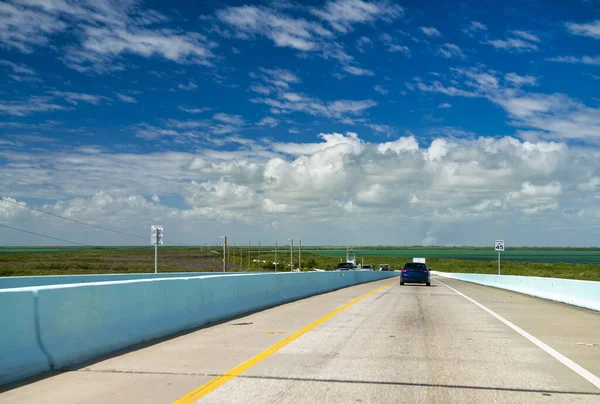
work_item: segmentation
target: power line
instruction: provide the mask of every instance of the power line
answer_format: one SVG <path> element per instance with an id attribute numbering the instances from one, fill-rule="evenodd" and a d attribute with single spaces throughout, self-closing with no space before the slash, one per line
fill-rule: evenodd
<path id="1" fill-rule="evenodd" d="M 38 236 L 56 240 L 64 242 L 70 243 L 87 247 L 94 248 L 93 246 L 88 245 L 72 241 L 59 238 L 45 235 L 25 230 L 16 228 L 9 226 L 1 224 L 0 223 L 0 227 L 4 227 L 10 229 L 26 233 L 32 234 Z"/>
<path id="2" fill-rule="evenodd" d="M 119 234 L 134 237 L 140 239 L 147 240 L 148 238 L 137 235 L 116 230 L 84 222 L 56 214 L 39 209 L 34 208 L 29 206 L 20 204 L 6 199 L 2 199 L 1 201 L 25 208 L 45 214 L 63 219 L 80 224 L 103 230 L 108 231 Z M 173 242 L 166 242 L 164 243 L 185 246 L 189 245 L 185 244 Z M 74 244 L 79 244 L 78 242 Z"/>

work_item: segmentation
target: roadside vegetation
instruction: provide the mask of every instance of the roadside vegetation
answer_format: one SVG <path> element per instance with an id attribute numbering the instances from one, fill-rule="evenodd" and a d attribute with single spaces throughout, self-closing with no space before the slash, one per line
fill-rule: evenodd
<path id="1" fill-rule="evenodd" d="M 0 249 L 0 276 L 68 275 L 74 274 L 127 273 L 150 273 L 154 271 L 154 247 L 107 247 L 94 249 L 79 249 L 57 248 L 51 252 L 46 249 L 22 249 L 27 252 L 12 252 L 18 249 Z M 196 247 L 160 247 L 159 252 L 159 272 L 202 272 L 223 271 L 222 249 L 214 247 L 200 249 Z M 525 262 L 507 260 L 501 262 L 502 274 L 549 277 L 600 281 L 600 265 L 596 264 Z M 260 251 L 260 264 L 258 250 L 253 246 L 248 255 L 248 249 L 236 247 L 228 249 L 228 271 L 275 271 L 275 250 L 271 247 L 266 247 Z M 497 260 L 474 260 L 443 258 L 427 258 L 427 264 L 431 269 L 448 272 L 497 274 Z M 312 247 L 313 253 L 302 251 L 302 270 L 310 270 L 314 268 L 333 270 L 345 254 L 340 251 L 337 256 L 322 255 Z M 399 269 L 406 262 L 412 261 L 412 257 L 396 257 L 381 255 L 358 255 L 357 260 L 378 269 L 380 264 L 389 264 L 391 269 Z M 290 254 L 284 247 L 280 247 L 277 256 L 277 271 L 289 271 Z M 294 267 L 298 268 L 298 251 L 294 249 Z"/>

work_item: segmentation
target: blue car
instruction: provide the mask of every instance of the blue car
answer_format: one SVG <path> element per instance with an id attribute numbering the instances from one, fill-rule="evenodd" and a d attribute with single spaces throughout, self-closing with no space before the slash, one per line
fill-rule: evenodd
<path id="1" fill-rule="evenodd" d="M 430 286 L 430 272 L 425 263 L 419 263 L 411 262 L 405 264 L 401 271 L 400 285 L 404 285 L 406 283 L 424 283 L 428 286 Z"/>

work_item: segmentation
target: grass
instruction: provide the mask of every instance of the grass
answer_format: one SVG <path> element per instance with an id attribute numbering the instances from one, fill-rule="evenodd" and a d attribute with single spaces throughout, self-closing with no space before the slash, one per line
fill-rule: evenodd
<path id="1" fill-rule="evenodd" d="M 150 273 L 154 271 L 154 247 L 113 247 L 107 248 L 84 249 L 55 248 L 37 249 L 33 254 L 32 249 L 24 248 L 19 252 L 0 253 L 0 276 L 17 276 L 123 273 Z M 209 272 L 222 270 L 221 248 L 217 248 L 212 251 L 189 247 L 160 247 L 159 252 L 159 272 Z M 584 263 L 502 261 L 502 273 L 509 275 L 522 275 L 600 281 L 600 265 Z M 259 253 L 254 246 L 248 263 L 248 249 L 232 248 L 228 250 L 228 271 L 275 271 L 275 256 L 273 247 L 264 247 L 260 255 L 261 261 L 266 261 L 259 266 L 258 259 Z M 441 271 L 450 272 L 496 274 L 497 270 L 497 262 L 494 257 L 490 259 L 464 259 L 440 257 L 427 257 L 427 263 L 430 268 Z M 380 264 L 387 263 L 393 269 L 397 269 L 417 255 L 408 251 L 405 256 L 400 256 L 398 248 L 383 251 L 379 247 L 369 250 L 356 249 L 357 259 L 378 269 Z M 345 250 L 311 249 L 312 253 L 303 250 L 302 255 L 303 270 L 309 270 L 313 268 L 334 269 L 344 255 Z M 289 250 L 283 247 L 278 250 L 279 271 L 289 271 Z M 296 268 L 298 257 L 297 250 L 294 250 L 294 265 Z M 463 249 L 457 252 L 468 253 L 472 251 Z M 423 252 L 435 250 L 421 250 L 419 256 L 424 256 Z M 561 255 L 554 255 L 558 260 Z M 243 258 L 240 263 L 240 252 Z M 570 258 L 568 254 L 562 257 Z"/>

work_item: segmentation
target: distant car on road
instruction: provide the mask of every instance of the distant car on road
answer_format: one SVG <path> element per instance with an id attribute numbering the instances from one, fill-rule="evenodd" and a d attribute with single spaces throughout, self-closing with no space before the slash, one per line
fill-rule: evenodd
<path id="1" fill-rule="evenodd" d="M 342 262 L 344 263 L 340 263 L 336 266 L 336 270 L 341 270 L 339 271 L 346 270 L 353 270 L 355 269 L 355 265 L 351 262 Z"/>
<path id="2" fill-rule="evenodd" d="M 425 263 L 420 263 L 410 262 L 405 264 L 401 271 L 400 285 L 404 285 L 406 283 L 424 283 L 428 286 L 430 286 L 430 272 Z"/>
<path id="3" fill-rule="evenodd" d="M 379 269 L 379 271 L 390 271 L 389 264 L 380 264 Z"/>
<path id="4" fill-rule="evenodd" d="M 361 265 L 361 270 L 366 271 L 373 271 L 373 266 L 369 264 L 363 264 L 365 265 Z"/>

